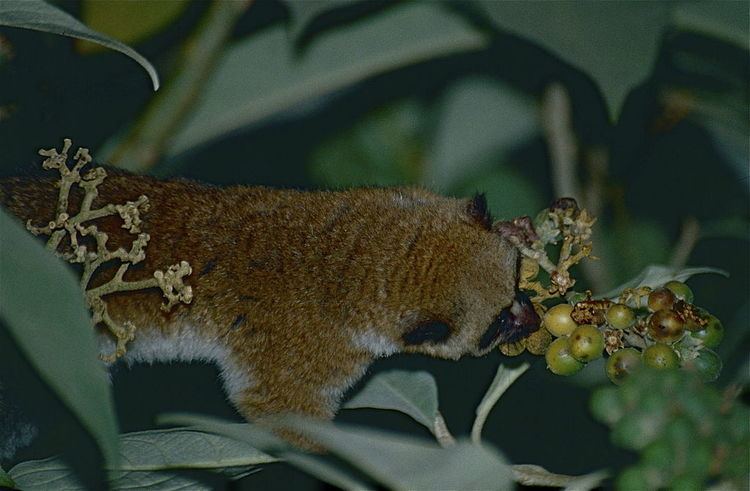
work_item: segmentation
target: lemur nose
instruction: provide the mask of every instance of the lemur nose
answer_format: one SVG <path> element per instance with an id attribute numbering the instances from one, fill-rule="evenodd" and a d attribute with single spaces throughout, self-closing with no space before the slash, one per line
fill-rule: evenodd
<path id="1" fill-rule="evenodd" d="M 511 343 L 516 342 L 526 337 L 537 330 L 540 326 L 541 320 L 536 312 L 530 299 L 525 293 L 518 291 L 511 305 L 503 309 L 480 338 L 479 349 L 483 350 L 487 348 L 497 341 L 501 343 Z"/>

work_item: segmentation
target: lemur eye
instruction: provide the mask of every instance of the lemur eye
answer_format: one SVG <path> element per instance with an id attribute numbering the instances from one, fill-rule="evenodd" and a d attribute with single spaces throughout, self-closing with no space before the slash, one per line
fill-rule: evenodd
<path id="1" fill-rule="evenodd" d="M 451 332 L 451 328 L 447 323 L 438 321 L 427 321 L 419 324 L 413 329 L 405 333 L 402 337 L 405 345 L 416 345 L 423 344 L 427 342 L 438 343 L 446 341 L 449 337 Z"/>

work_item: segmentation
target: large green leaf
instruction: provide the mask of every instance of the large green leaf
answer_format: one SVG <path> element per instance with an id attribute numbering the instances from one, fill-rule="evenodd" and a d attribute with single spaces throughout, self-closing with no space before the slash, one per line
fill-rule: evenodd
<path id="1" fill-rule="evenodd" d="M 85 25 L 64 11 L 41 0 L 0 0 L 0 26 L 4 26 L 42 31 L 74 38 L 90 41 L 120 52 L 133 59 L 145 69 L 151 79 L 154 90 L 159 90 L 159 80 L 157 72 L 150 62 L 130 47 L 112 38 L 90 29 Z"/>
<path id="2" fill-rule="evenodd" d="M 133 45 L 155 34 L 178 18 L 188 5 L 190 0 L 174 0 L 164 1 L 142 0 L 109 0 L 105 2 L 98 0 L 82 0 L 80 17 L 87 26 L 99 32 Z M 85 52 L 95 52 L 101 45 L 82 43 L 81 50 Z"/>
<path id="3" fill-rule="evenodd" d="M 373 408 L 400 411 L 408 415 L 433 432 L 438 414 L 438 396 L 436 383 L 431 374 L 423 371 L 412 372 L 399 370 L 393 370 L 378 374 L 371 379 L 365 387 L 343 406 L 345 409 L 368 408 Z"/>
<path id="4" fill-rule="evenodd" d="M 112 397 L 104 365 L 98 360 L 93 327 L 79 285 L 71 271 L 13 218 L 0 208 L 0 315 L 19 348 L 41 377 L 95 439 L 109 464 L 117 465 L 117 424 Z"/>
<path id="5" fill-rule="evenodd" d="M 438 106 L 439 116 L 436 130 L 427 157 L 427 162 L 421 181 L 431 188 L 441 190 L 453 189 L 457 184 L 485 170 L 486 165 L 503 152 L 510 150 L 516 145 L 530 139 L 537 128 L 537 105 L 534 101 L 508 86 L 491 79 L 478 77 L 465 79 L 448 89 Z"/>
<path id="6" fill-rule="evenodd" d="M 108 472 L 108 484 L 114 489 L 140 488 L 177 489 L 200 489 L 203 485 L 190 477 L 165 471 L 180 469 L 200 469 L 227 472 L 231 474 L 244 473 L 254 466 L 278 460 L 241 441 L 188 428 L 153 430 L 125 434 L 120 437 L 120 466 Z M 81 485 L 64 462 L 54 459 L 24 462 L 11 469 L 10 474 L 22 489 L 48 489 L 53 481 L 56 489 L 82 489 Z"/>
<path id="7" fill-rule="evenodd" d="M 322 14 L 331 10 L 353 4 L 357 1 L 355 0 L 288 0 L 284 2 L 290 12 L 290 27 L 293 38 L 297 38 L 302 34 L 309 23 Z"/>
<path id="8" fill-rule="evenodd" d="M 728 273 L 718 268 L 706 267 L 676 268 L 660 265 L 650 265 L 634 278 L 606 293 L 597 297 L 602 298 L 616 298 L 625 288 L 650 287 L 658 287 L 669 281 L 674 280 L 684 282 L 692 276 L 699 274 L 718 274 L 727 277 Z"/>
<path id="9" fill-rule="evenodd" d="M 378 74 L 439 57 L 480 49 L 485 45 L 486 39 L 460 19 L 432 4 L 413 3 L 390 9 L 368 18 L 368 22 L 353 24 L 319 35 L 302 54 L 294 54 L 284 26 L 271 28 L 238 43 L 229 49 L 220 62 L 196 108 L 171 143 L 167 154 L 172 157 L 266 118 Z"/>
<path id="10" fill-rule="evenodd" d="M 501 455 L 491 447 L 485 445 L 477 446 L 462 440 L 449 448 L 442 448 L 428 441 L 349 425 L 338 425 L 308 420 L 296 420 L 291 425 L 337 455 L 390 489 L 405 490 L 449 489 L 453 490 L 476 489 L 509 489 L 512 485 L 511 470 Z"/>
<path id="11" fill-rule="evenodd" d="M 344 471 L 326 461 L 321 458 L 299 452 L 286 452 L 281 455 L 286 462 L 325 482 L 333 485 L 341 489 L 350 490 L 365 491 L 370 489 L 369 487 L 354 478 Z"/>
<path id="12" fill-rule="evenodd" d="M 590 75 L 600 86 L 609 104 L 612 113 L 618 113 L 629 89 L 647 78 L 655 59 L 664 28 L 669 22 L 672 2 L 588 2 L 568 1 L 540 2 L 483 0 L 477 2 L 491 20 L 501 29 L 517 34 L 538 44 Z"/>
<path id="13" fill-rule="evenodd" d="M 514 369 L 510 369 L 502 365 L 499 366 L 494 379 L 476 410 L 476 417 L 472 429 L 471 435 L 474 442 L 479 444 L 481 440 L 481 432 L 489 413 L 505 392 L 520 376 L 528 370 L 530 366 L 527 362 Z"/>

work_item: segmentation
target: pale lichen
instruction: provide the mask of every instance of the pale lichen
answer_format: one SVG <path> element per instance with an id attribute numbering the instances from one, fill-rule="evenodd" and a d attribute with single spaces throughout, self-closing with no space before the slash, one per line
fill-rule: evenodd
<path id="1" fill-rule="evenodd" d="M 44 226 L 33 226 L 30 219 L 27 223 L 27 229 L 36 235 L 48 235 L 47 248 L 70 263 L 80 263 L 83 269 L 80 282 L 88 305 L 92 311 L 94 324 L 101 323 L 116 340 L 114 353 L 100 356 L 104 361 L 112 362 L 125 354 L 127 343 L 135 337 L 135 325 L 129 321 L 119 323 L 113 320 L 102 297 L 114 293 L 159 288 L 166 299 L 161 309 L 167 311 L 180 302 L 188 304 L 192 301 L 192 288 L 184 283 L 184 278 L 193 272 L 186 260 L 168 267 L 166 271 L 156 270 L 152 278 L 136 281 L 127 281 L 123 279 L 130 266 L 143 261 L 146 256 L 145 249 L 150 239 L 149 234 L 141 232 L 141 214 L 149 209 L 149 199 L 142 194 L 136 201 L 129 201 L 124 204 L 108 204 L 100 208 L 92 209 L 93 202 L 99 195 L 98 187 L 108 175 L 104 168 L 96 167 L 83 174 L 82 169 L 93 160 L 87 148 L 79 148 L 75 154 L 73 166 L 68 168 L 68 153 L 72 144 L 71 140 L 66 138 L 61 153 L 56 149 L 40 150 L 39 154 L 46 158 L 42 165 L 45 170 L 56 169 L 60 174 L 58 198 L 55 217 Z M 108 235 L 89 222 L 117 214 L 124 221 L 121 227 L 136 236 L 127 250 L 121 247 L 111 250 L 107 247 Z M 102 264 L 116 260 L 122 263 L 112 278 L 96 287 L 88 288 L 94 274 Z M 69 209 L 70 191 L 76 184 L 84 193 L 78 212 L 74 214 Z M 61 244 L 67 236 L 68 244 L 61 249 Z M 84 238 L 90 238 L 88 247 Z"/>

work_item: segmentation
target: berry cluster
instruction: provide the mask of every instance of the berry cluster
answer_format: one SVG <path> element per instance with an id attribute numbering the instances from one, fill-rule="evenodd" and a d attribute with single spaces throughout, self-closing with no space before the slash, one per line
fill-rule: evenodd
<path id="1" fill-rule="evenodd" d="M 634 369 L 642 364 L 657 369 L 686 368 L 696 370 L 706 382 L 716 380 L 721 369 L 721 359 L 710 349 L 717 346 L 723 337 L 723 326 L 717 318 L 693 304 L 693 293 L 686 284 L 676 281 L 670 281 L 655 290 L 648 287 L 624 290 L 617 301 L 582 299 L 569 296 L 572 302 L 555 305 L 544 314 L 543 325 L 556 338 L 548 347 L 545 356 L 549 369 L 557 375 L 570 375 L 579 371 L 586 363 L 599 358 L 606 352 L 609 356 L 606 365 L 607 376 L 614 384 L 620 384 Z"/>
<path id="2" fill-rule="evenodd" d="M 748 489 L 750 441 L 750 410 L 737 399 L 738 389 L 731 386 L 722 393 L 704 383 L 696 371 L 643 369 L 635 373 L 618 388 L 606 387 L 595 392 L 591 402 L 592 411 L 595 417 L 611 427 L 613 441 L 620 446 L 638 451 L 641 457 L 637 464 L 625 470 L 617 477 L 616 488 L 624 490 L 663 489 L 688 490 L 697 489 Z"/>

